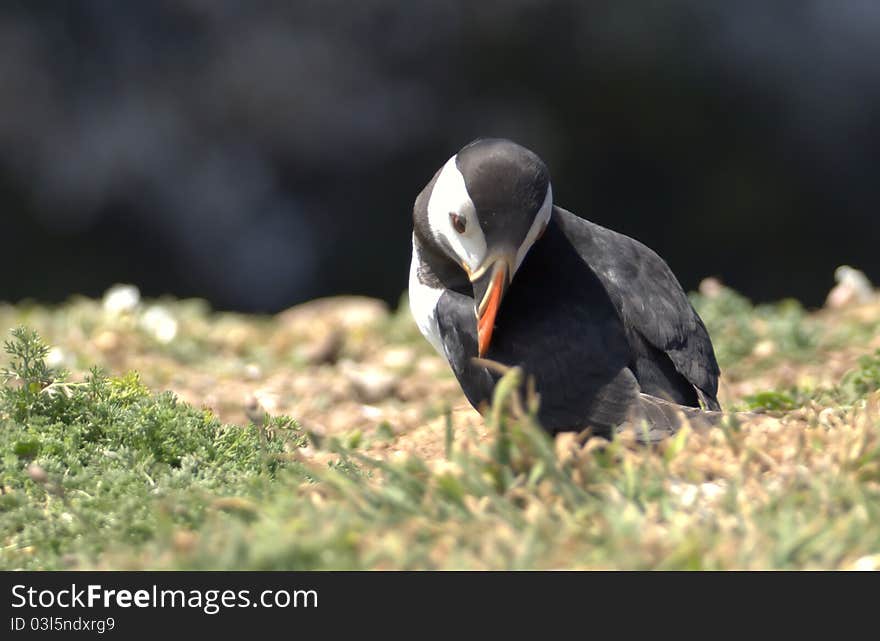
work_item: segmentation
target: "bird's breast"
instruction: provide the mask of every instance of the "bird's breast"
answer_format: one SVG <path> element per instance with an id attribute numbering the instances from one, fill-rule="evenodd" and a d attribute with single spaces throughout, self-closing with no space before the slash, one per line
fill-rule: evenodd
<path id="1" fill-rule="evenodd" d="M 445 357 L 444 349 L 437 318 L 437 304 L 444 290 L 440 287 L 433 287 L 421 280 L 419 272 L 422 263 L 417 244 L 414 238 L 413 245 L 413 251 L 410 269 L 408 291 L 410 310 L 421 333 L 441 355 Z"/>

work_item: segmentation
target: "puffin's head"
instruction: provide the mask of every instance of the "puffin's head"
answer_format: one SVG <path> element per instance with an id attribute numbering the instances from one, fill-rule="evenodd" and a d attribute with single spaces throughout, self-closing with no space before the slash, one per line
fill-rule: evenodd
<path id="1" fill-rule="evenodd" d="M 489 347 L 500 302 L 528 251 L 546 228 L 552 211 L 552 191 L 547 167 L 539 157 L 524 147 L 505 139 L 479 139 L 467 145 L 445 163 L 416 201 L 415 227 L 425 241 L 433 243 L 443 254 L 461 268 L 472 284 L 477 322 L 479 355 L 484 356 Z"/>

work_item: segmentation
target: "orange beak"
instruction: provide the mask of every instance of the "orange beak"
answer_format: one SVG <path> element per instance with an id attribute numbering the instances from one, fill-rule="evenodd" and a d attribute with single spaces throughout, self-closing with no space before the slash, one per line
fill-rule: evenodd
<path id="1" fill-rule="evenodd" d="M 475 300 L 479 301 L 476 309 L 477 319 L 478 353 L 480 357 L 484 357 L 489 348 L 496 322 L 497 313 L 509 281 L 509 271 L 508 260 L 498 260 L 478 278 L 473 280 Z"/>

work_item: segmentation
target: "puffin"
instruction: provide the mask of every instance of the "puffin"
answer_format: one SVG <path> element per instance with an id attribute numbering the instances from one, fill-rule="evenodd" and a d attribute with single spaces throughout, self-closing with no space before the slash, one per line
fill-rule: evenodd
<path id="1" fill-rule="evenodd" d="M 628 426 L 640 424 L 650 440 L 659 440 L 679 428 L 681 417 L 721 411 L 717 398 L 719 369 L 707 329 L 664 259 L 639 241 L 584 219 L 555 204 L 548 166 L 534 152 L 508 139 L 486 138 L 471 142 L 446 161 L 417 196 L 413 209 L 412 257 L 408 285 L 409 307 L 421 333 L 449 364 L 471 406 L 479 410 L 489 404 L 503 367 L 520 367 L 539 396 L 537 420 L 550 435 L 567 430 L 610 438 Z"/>

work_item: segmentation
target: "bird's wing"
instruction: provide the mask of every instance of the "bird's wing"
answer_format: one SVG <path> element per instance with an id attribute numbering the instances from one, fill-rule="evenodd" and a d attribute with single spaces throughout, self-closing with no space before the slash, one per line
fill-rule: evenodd
<path id="1" fill-rule="evenodd" d="M 649 343 L 667 354 L 677 371 L 695 387 L 700 398 L 709 410 L 720 410 L 717 398 L 719 370 L 710 338 L 702 321 L 693 308 L 679 283 L 665 261 L 649 248 L 633 239 L 580 218 L 556 206 L 554 214 L 564 231 L 580 254 L 600 279 L 617 307 L 624 323 L 639 332 Z"/>
<path id="2" fill-rule="evenodd" d="M 491 401 L 494 386 L 499 376 L 473 363 L 472 359 L 477 355 L 477 325 L 474 312 L 474 303 L 472 298 L 451 290 L 446 290 L 439 299 L 436 308 L 436 314 L 439 331 L 445 355 L 469 402 L 476 408 Z"/>
<path id="3" fill-rule="evenodd" d="M 552 260 L 573 263 L 568 273 L 574 275 L 579 267 L 587 272 L 573 279 L 579 287 L 589 287 L 591 278 L 599 290 L 600 282 L 574 254 L 569 258 L 562 252 L 550 252 L 543 247 L 518 277 L 516 287 L 511 287 L 487 358 L 508 366 L 521 366 L 527 376 L 533 378 L 540 399 L 538 419 L 547 431 L 580 430 L 591 426 L 597 434 L 610 435 L 611 430 L 626 420 L 639 393 L 639 386 L 631 371 L 626 367 L 628 350 L 616 313 L 608 302 L 606 309 L 600 302 L 593 306 L 568 306 L 564 298 L 553 295 L 552 286 L 539 276 Z M 472 361 L 477 355 L 477 338 L 473 299 L 448 289 L 437 304 L 437 319 L 447 358 L 469 401 L 476 407 L 491 401 L 493 388 L 499 376 Z M 570 332 L 560 331 L 559 319 L 569 314 L 579 329 L 576 341 Z"/>

